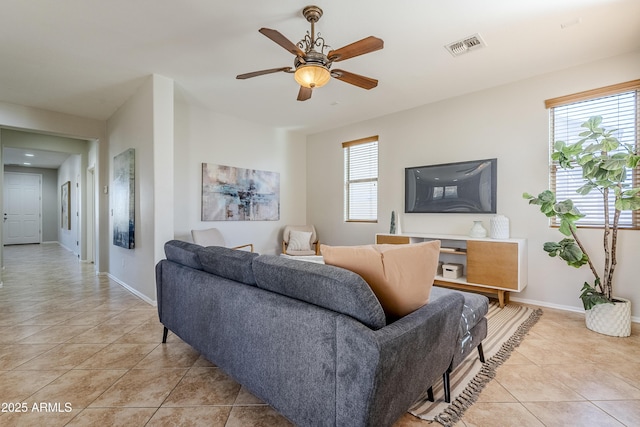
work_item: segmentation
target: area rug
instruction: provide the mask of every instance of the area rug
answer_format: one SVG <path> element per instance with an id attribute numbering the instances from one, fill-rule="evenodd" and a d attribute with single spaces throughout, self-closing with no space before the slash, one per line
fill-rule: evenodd
<path id="1" fill-rule="evenodd" d="M 508 359 L 512 352 L 522 341 L 530 329 L 537 321 L 542 314 L 542 310 L 513 304 L 509 304 L 501 309 L 497 302 L 491 301 L 487 315 L 488 325 L 487 337 L 482 341 L 485 358 L 484 364 L 479 361 L 478 352 L 474 351 L 450 374 L 451 404 L 444 402 L 444 393 L 441 379 L 433 388 L 435 401 L 431 402 L 425 399 L 418 402 L 409 412 L 418 418 L 435 421 L 446 427 L 452 426 L 461 419 L 464 413 L 477 399 L 483 388 L 495 377 L 496 369 Z"/>

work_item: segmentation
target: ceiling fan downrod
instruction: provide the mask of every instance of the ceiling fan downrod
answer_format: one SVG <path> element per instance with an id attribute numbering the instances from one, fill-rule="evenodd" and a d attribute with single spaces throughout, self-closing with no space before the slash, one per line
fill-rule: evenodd
<path id="1" fill-rule="evenodd" d="M 317 6 L 308 6 L 303 9 L 302 13 L 305 18 L 311 25 L 311 31 L 307 33 L 303 39 L 298 42 L 298 46 L 307 53 L 315 51 L 315 47 L 320 47 L 320 53 L 324 53 L 325 48 L 330 48 L 330 46 L 326 45 L 323 37 L 321 37 L 319 33 L 316 36 L 315 27 L 315 23 L 322 17 L 323 13 L 322 9 Z"/>

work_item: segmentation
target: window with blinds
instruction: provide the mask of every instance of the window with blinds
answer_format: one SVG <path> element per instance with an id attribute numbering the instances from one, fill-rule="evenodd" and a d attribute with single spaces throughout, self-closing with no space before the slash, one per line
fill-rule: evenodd
<path id="1" fill-rule="evenodd" d="M 554 142 L 560 140 L 569 144 L 577 142 L 582 138 L 578 135 L 586 129 L 580 126 L 591 117 L 598 115 L 603 117 L 601 127 L 611 130 L 617 129 L 613 136 L 617 137 L 620 143 L 632 146 L 637 154 L 639 146 L 640 122 L 640 79 L 632 82 L 616 85 L 546 101 L 546 105 L 550 110 L 550 152 L 553 152 Z M 551 190 L 556 192 L 558 202 L 571 198 L 579 210 L 586 216 L 577 222 L 578 226 L 593 227 L 604 226 L 604 211 L 602 207 L 602 194 L 595 189 L 583 197 L 575 191 L 583 185 L 581 166 L 576 165 L 571 169 L 562 169 L 555 161 L 550 161 L 550 182 Z M 621 228 L 636 228 L 640 226 L 638 212 L 622 211 L 619 222 Z M 640 182 L 639 172 L 637 168 L 627 174 L 627 183 L 631 187 L 637 187 Z M 609 206 L 610 220 L 613 221 L 614 207 L 613 191 L 609 196 Z M 551 225 L 559 225 L 554 217 Z"/>
<path id="2" fill-rule="evenodd" d="M 342 143 L 344 154 L 344 213 L 345 221 L 370 222 L 377 222 L 378 176 L 378 136 Z"/>

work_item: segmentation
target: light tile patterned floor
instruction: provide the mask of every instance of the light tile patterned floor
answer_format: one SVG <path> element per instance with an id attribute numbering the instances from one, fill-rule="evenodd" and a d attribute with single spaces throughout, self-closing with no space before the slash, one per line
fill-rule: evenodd
<path id="1" fill-rule="evenodd" d="M 105 276 L 95 276 L 92 265 L 80 263 L 72 254 L 55 244 L 4 247 L 5 267 L 0 295 L 0 399 L 6 412 L 0 412 L 0 426 L 49 426 L 169 426 L 182 425 L 205 426 L 284 426 L 290 424 L 171 333 L 167 345 L 161 345 L 162 327 L 158 322 L 156 310 Z M 633 336 L 625 339 L 605 337 L 586 330 L 582 315 L 547 309 L 542 318 L 461 421 L 458 426 L 640 426 L 640 326 L 634 323 Z M 394 427 L 423 426 L 430 424 L 406 415 Z"/>

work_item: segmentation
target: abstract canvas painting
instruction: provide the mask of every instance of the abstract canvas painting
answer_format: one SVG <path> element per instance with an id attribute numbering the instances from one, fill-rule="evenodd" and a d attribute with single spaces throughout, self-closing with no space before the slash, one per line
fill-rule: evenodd
<path id="1" fill-rule="evenodd" d="M 274 221 L 280 218 L 280 206 L 279 202 L 280 188 L 280 178 L 279 173 L 273 172 L 202 163 L 202 206 L 201 217 L 202 221 Z"/>
<path id="2" fill-rule="evenodd" d="M 135 247 L 135 149 L 129 149 L 114 157 L 114 175 L 112 189 L 113 227 L 113 244 L 124 248 L 131 249 Z"/>

